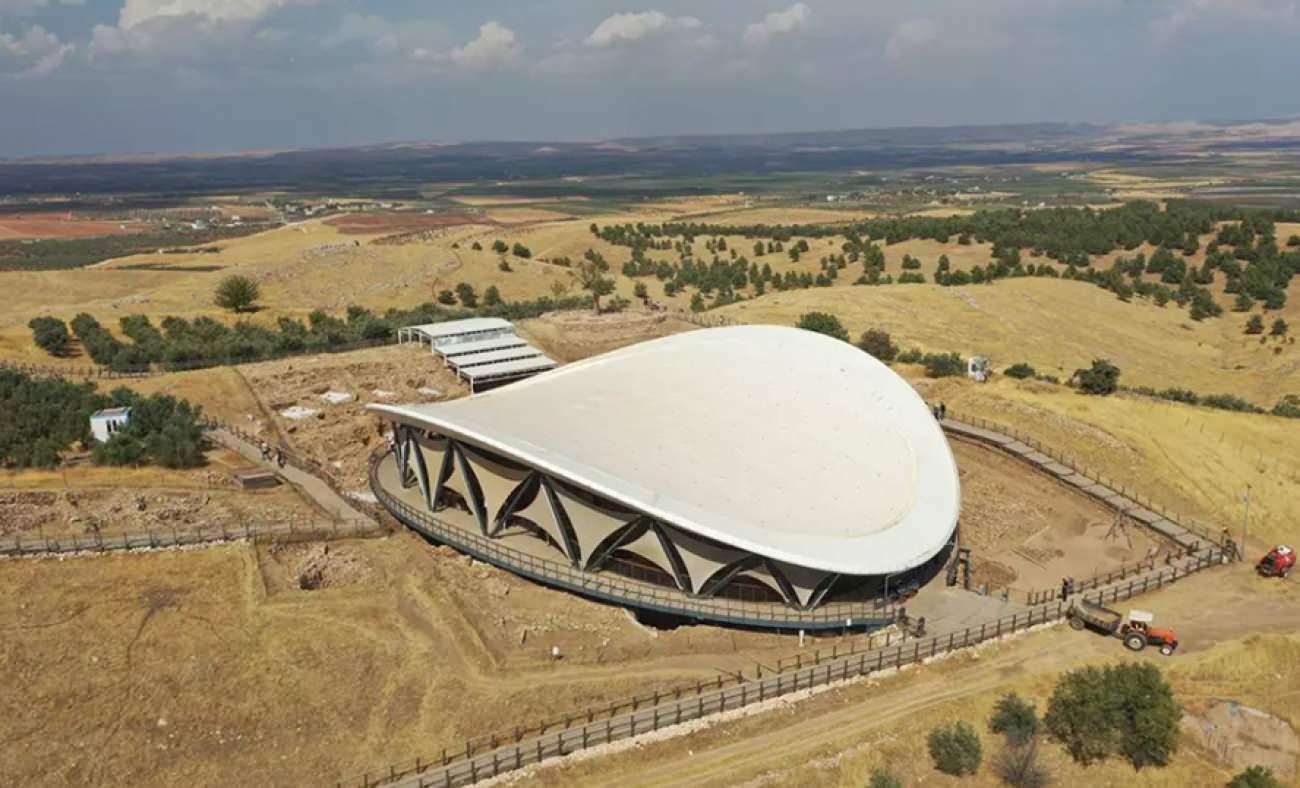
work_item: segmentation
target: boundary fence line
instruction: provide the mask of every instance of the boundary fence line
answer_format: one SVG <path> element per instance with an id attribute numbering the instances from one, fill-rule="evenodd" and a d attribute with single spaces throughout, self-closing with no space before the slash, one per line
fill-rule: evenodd
<path id="1" fill-rule="evenodd" d="M 371 458 L 370 481 L 372 491 L 394 516 L 416 531 L 437 542 L 449 545 L 480 560 L 553 587 L 559 587 L 578 594 L 685 618 L 705 617 L 738 625 L 795 630 L 849 630 L 860 627 L 879 627 L 894 621 L 896 606 L 879 600 L 861 603 L 834 603 L 812 611 L 799 611 L 779 602 L 763 603 L 721 598 L 691 598 L 680 592 L 672 593 L 653 585 L 618 576 L 587 573 L 560 562 L 541 558 L 505 545 L 496 540 L 447 523 L 432 514 L 412 506 L 385 489 L 379 478 L 379 466 L 388 454 L 376 454 Z"/>
<path id="2" fill-rule="evenodd" d="M 1006 443 L 983 441 L 996 448 L 1040 466 L 1053 475 L 1063 479 L 1071 474 L 1087 480 L 1106 489 L 1097 491 L 1081 487 L 1082 491 L 1101 500 L 1122 513 L 1132 517 L 1144 526 L 1151 527 L 1149 514 L 1164 519 L 1185 531 L 1194 538 L 1190 540 L 1168 533 L 1162 533 L 1187 548 L 1192 549 L 1201 541 L 1227 549 L 1229 540 L 1224 531 L 1217 532 L 1203 523 L 1183 516 L 1141 494 L 1128 483 L 1122 483 L 1089 468 L 1017 429 L 976 416 L 960 415 L 948 410 L 948 417 L 944 419 L 945 429 L 976 440 L 981 437 L 961 430 L 961 426 L 968 425 L 1020 443 L 1043 457 L 1042 462 L 1029 453 L 1017 452 Z M 1049 467 L 1053 462 L 1071 473 L 1053 473 Z M 1124 507 L 1114 500 L 1115 496 L 1137 506 Z M 956 422 L 955 428 L 948 422 Z"/>
<path id="3" fill-rule="evenodd" d="M 519 736 L 490 737 L 486 748 L 467 741 L 466 751 L 444 752 L 428 759 L 419 758 L 337 782 L 337 788 L 368 787 L 396 784 L 409 788 L 452 788 L 471 784 L 553 758 L 797 692 L 924 662 L 936 657 L 1062 619 L 1070 608 L 1066 601 L 1058 600 L 975 626 L 912 641 L 897 646 L 869 650 L 764 674 L 760 669 L 752 678 L 742 674 L 658 693 L 656 703 L 638 708 L 624 702 L 615 707 L 622 712 L 598 716 L 574 715 L 554 730 L 542 730 L 530 739 L 522 728 Z M 1223 552 L 1209 547 L 1202 553 L 1123 584 L 1082 594 L 1082 598 L 1104 605 L 1154 590 L 1222 562 Z"/>
<path id="4" fill-rule="evenodd" d="M 146 529 L 140 531 L 102 532 L 81 535 L 24 537 L 18 534 L 0 540 L 0 557 L 28 557 L 64 555 L 78 553 L 97 553 L 217 544 L 248 540 L 253 542 L 276 541 L 310 541 L 344 539 L 384 535 L 389 532 L 383 526 L 361 522 L 289 523 L 245 524 L 238 526 L 197 526 L 192 528 Z"/>
<path id="5" fill-rule="evenodd" d="M 532 763 L 715 713 L 797 690 L 806 674 L 808 688 L 835 680 L 837 665 L 842 679 L 870 673 L 869 654 L 876 654 L 878 671 L 884 667 L 900 667 L 1033 626 L 1035 611 L 1042 611 L 1038 624 L 1057 621 L 1065 615 L 1069 600 L 1056 589 L 1026 592 L 1031 610 L 983 624 L 912 642 L 911 648 L 902 645 L 874 650 L 871 639 L 861 654 L 851 640 L 847 657 L 835 646 L 828 655 L 818 650 L 806 661 L 797 653 L 792 666 L 779 659 L 775 671 L 756 665 L 753 679 L 736 673 L 739 699 L 727 679 L 670 689 L 587 710 L 504 733 L 466 739 L 464 750 L 442 751 L 438 757 L 394 764 L 380 771 L 337 783 L 338 787 L 386 785 L 414 775 L 417 788 L 467 785 Z M 954 418 L 944 429 L 974 441 L 982 438 L 961 428 L 977 426 L 997 441 L 982 440 L 995 448 L 1061 478 L 1063 474 L 1047 469 L 1052 462 L 1094 484 L 1079 489 L 1112 509 L 1127 514 L 1139 506 L 1180 526 L 1183 533 L 1165 534 L 1181 548 L 1160 561 L 1152 558 L 1090 577 L 1075 585 L 1070 593 L 1103 604 L 1145 593 L 1236 556 L 1234 545 L 1209 538 L 1207 530 L 1143 499 L 1129 496 L 1128 489 L 1093 473 L 1019 432 L 980 419 L 964 424 Z M 387 498 L 377 480 L 378 454 L 371 463 L 371 486 L 382 502 Z M 1041 459 L 1014 448 L 1015 441 L 1042 455 Z M 1154 518 L 1134 518 L 1142 527 L 1155 528 Z M 746 688 L 757 682 L 757 695 L 751 699 Z M 400 508 L 421 514 L 401 501 L 391 499 Z M 783 689 L 783 677 L 794 671 L 790 686 Z M 670 694 L 673 706 L 660 712 Z M 1019 626 L 1020 615 L 1026 615 L 1026 624 Z M 651 713 L 639 707 L 650 702 Z M 856 669 L 852 665 L 855 654 L 860 661 Z M 648 720 L 637 715 L 654 714 Z"/>

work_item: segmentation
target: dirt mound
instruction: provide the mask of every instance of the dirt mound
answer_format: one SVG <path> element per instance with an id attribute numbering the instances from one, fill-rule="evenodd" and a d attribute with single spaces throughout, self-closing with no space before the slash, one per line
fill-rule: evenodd
<path id="1" fill-rule="evenodd" d="M 627 312 L 598 315 L 588 311 L 564 311 L 545 314 L 536 319 L 523 321 L 518 326 L 521 333 L 532 340 L 553 357 L 563 361 L 573 361 L 613 350 L 630 344 L 676 333 L 693 328 L 689 323 L 663 312 Z"/>
<path id="2" fill-rule="evenodd" d="M 353 552 L 344 549 L 332 548 L 327 542 L 310 545 L 299 561 L 297 569 L 298 587 L 303 590 L 314 590 L 351 585 L 366 578 L 370 572 L 369 566 Z"/>
<path id="3" fill-rule="evenodd" d="M 1297 760 L 1300 756 L 1300 738 L 1290 724 L 1274 715 L 1226 699 L 1215 704 L 1202 716 L 1185 714 L 1181 722 L 1182 727 L 1204 748 L 1235 770 L 1254 765 L 1270 767 L 1275 774 L 1284 780 L 1289 780 L 1297 774 Z"/>

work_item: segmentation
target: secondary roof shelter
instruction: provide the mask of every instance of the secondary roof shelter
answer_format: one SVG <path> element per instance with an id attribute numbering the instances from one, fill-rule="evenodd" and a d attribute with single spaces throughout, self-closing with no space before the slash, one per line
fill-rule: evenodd
<path id="1" fill-rule="evenodd" d="M 415 340 L 421 344 L 427 343 L 436 350 L 441 347 L 462 343 L 514 336 L 514 327 L 510 322 L 501 318 L 481 317 L 402 327 L 398 329 L 399 344 Z"/>
<path id="2" fill-rule="evenodd" d="M 469 385 L 472 393 L 488 385 L 495 385 L 521 379 L 555 368 L 558 364 L 514 333 L 514 326 L 502 318 L 469 318 L 400 328 L 398 333 L 399 343 L 415 340 L 422 345 L 427 341 L 434 355 L 438 356 Z"/>
<path id="3" fill-rule="evenodd" d="M 771 595 L 788 611 L 828 612 L 860 590 L 931 571 L 955 536 L 960 494 L 956 467 L 946 439 L 921 397 L 892 370 L 848 344 L 790 327 L 748 326 L 691 332 L 623 348 L 495 392 L 434 405 L 369 406 L 396 426 L 397 454 L 382 462 L 372 483 L 378 498 L 409 523 L 428 517 L 467 528 L 479 543 L 504 543 L 587 577 L 650 571 L 676 593 L 693 600 L 724 597 L 739 585 Z M 465 367 L 472 385 L 549 361 L 535 359 Z M 625 604 L 648 607 L 644 596 L 628 595 Z M 498 562 L 528 576 L 529 568 Z M 747 623 L 775 621 L 756 614 Z"/>

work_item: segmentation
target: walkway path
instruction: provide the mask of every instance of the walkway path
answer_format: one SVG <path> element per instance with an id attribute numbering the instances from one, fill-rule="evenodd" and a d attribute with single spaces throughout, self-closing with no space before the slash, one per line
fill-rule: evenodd
<path id="1" fill-rule="evenodd" d="M 249 461 L 261 467 L 275 471 L 288 482 L 294 484 L 326 512 L 344 522 L 361 523 L 369 525 L 378 525 L 373 518 L 359 510 L 345 498 L 337 493 L 323 480 L 289 464 L 277 468 L 275 463 L 262 460 L 259 448 L 222 427 L 214 427 L 207 432 L 208 436 L 215 441 L 236 451 Z"/>

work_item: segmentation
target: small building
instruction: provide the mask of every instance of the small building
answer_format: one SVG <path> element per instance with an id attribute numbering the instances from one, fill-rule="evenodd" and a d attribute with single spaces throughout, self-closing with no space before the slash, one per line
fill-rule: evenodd
<path id="1" fill-rule="evenodd" d="M 92 433 L 95 439 L 100 442 L 106 442 L 117 432 L 126 426 L 130 420 L 131 407 L 120 407 L 100 410 L 90 415 L 90 424 Z"/>

